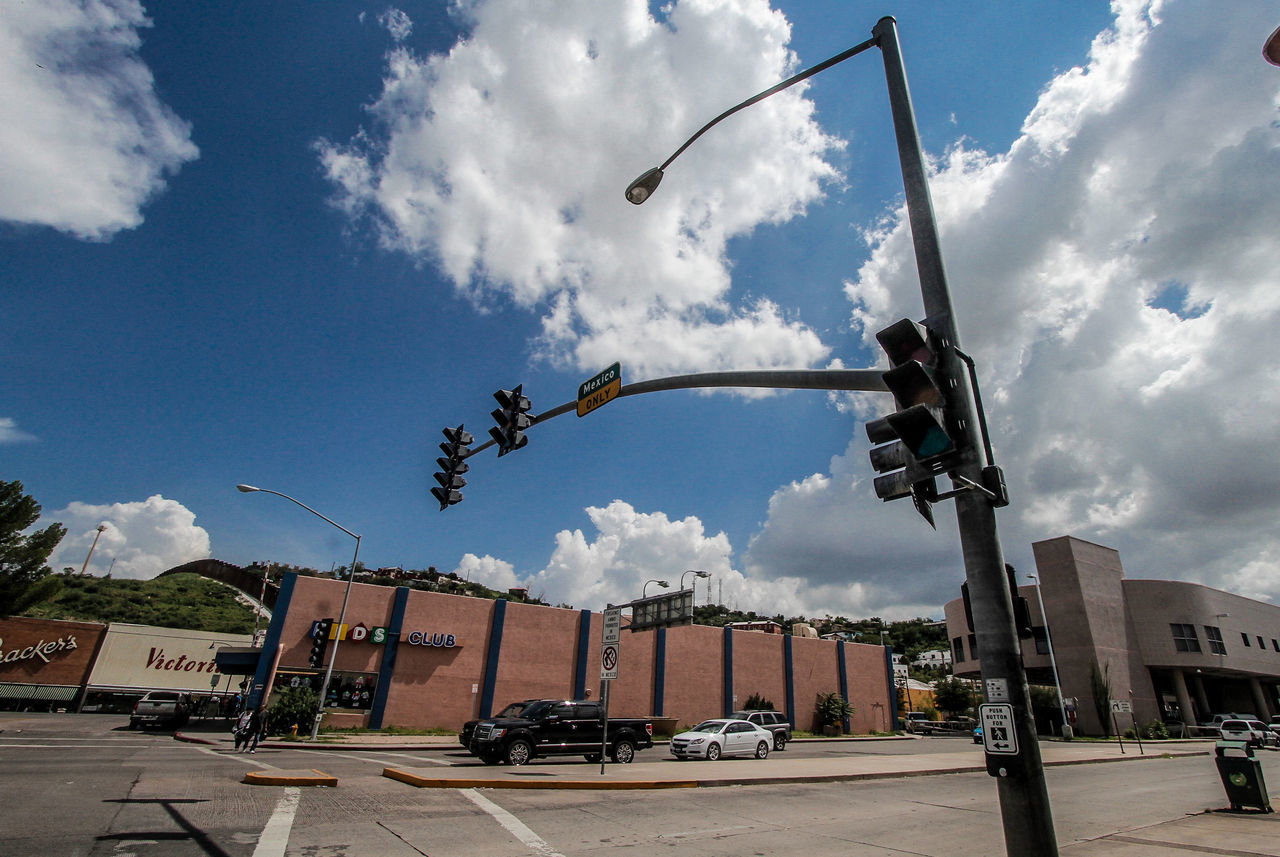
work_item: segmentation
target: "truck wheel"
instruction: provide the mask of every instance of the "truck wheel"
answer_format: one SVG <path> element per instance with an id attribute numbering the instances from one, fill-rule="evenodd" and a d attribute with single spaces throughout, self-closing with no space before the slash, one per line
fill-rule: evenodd
<path id="1" fill-rule="evenodd" d="M 526 739 L 516 739 L 507 747 L 505 757 L 508 764 L 514 766 L 518 766 L 527 763 L 532 757 L 532 746 Z"/>
<path id="2" fill-rule="evenodd" d="M 633 743 L 626 738 L 616 743 L 611 753 L 611 758 L 615 763 L 628 764 L 634 761 L 635 753 L 635 747 Z"/>
<path id="3" fill-rule="evenodd" d="M 706 753 L 706 757 L 708 761 L 717 761 L 721 755 L 721 749 L 719 744 L 712 743 L 708 747 Z"/>
<path id="4" fill-rule="evenodd" d="M 767 741 L 760 741 L 757 746 L 755 756 L 758 759 L 763 759 L 767 758 L 769 751 L 769 746 Z"/>
<path id="5" fill-rule="evenodd" d="M 784 750 L 787 742 L 787 737 L 785 733 L 781 732 L 777 732 L 774 736 L 773 743 L 773 749 L 776 751 L 780 751 Z"/>

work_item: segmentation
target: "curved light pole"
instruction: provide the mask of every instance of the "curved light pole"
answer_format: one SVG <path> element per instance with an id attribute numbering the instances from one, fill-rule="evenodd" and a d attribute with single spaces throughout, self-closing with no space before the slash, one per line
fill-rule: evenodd
<path id="1" fill-rule="evenodd" d="M 328 689 L 330 684 L 342 631 L 345 624 L 345 617 L 354 578 L 354 573 L 362 537 L 352 532 L 319 512 L 287 494 L 240 483 L 237 488 L 240 492 L 247 493 L 259 492 L 273 494 L 288 500 L 305 509 L 355 539 L 356 544 L 352 562 L 349 570 L 347 584 L 338 621 L 338 629 L 334 639 L 320 692 L 320 699 L 310 735 L 311 741 L 316 739 L 325 707 Z M 264 696 L 270 690 L 264 689 Z"/>
<path id="2" fill-rule="evenodd" d="M 84 576 L 87 572 L 87 567 L 101 535 L 107 528 L 106 523 L 101 523 L 96 529 L 95 537 L 87 555 L 81 570 L 80 576 Z"/>
<path id="3" fill-rule="evenodd" d="M 1055 683 L 1062 720 L 1062 734 L 1064 739 L 1070 739 L 1072 735 L 1072 729 L 1068 720 L 1062 688 L 1049 628 L 1042 595 L 1040 582 L 1036 575 L 1027 574 L 1028 579 L 1034 582 L 1039 606 L 1045 631 L 1046 641 Z"/>
<path id="4" fill-rule="evenodd" d="M 647 581 L 642 588 L 642 599 L 647 596 L 647 586 L 650 584 L 656 584 L 662 588 L 669 588 L 669 582 L 665 580 L 650 579 L 652 580 Z"/>
<path id="5" fill-rule="evenodd" d="M 994 717 L 1002 716 L 1007 707 L 1012 719 L 1013 739 L 1001 752 L 987 752 L 988 770 L 996 779 L 1007 852 L 1010 857 L 1058 857 L 1058 848 L 1035 728 L 995 514 L 997 495 L 984 487 L 986 470 L 998 475 L 982 427 L 985 422 L 973 379 L 955 364 L 940 367 L 946 380 L 954 385 L 956 422 L 961 430 L 956 444 L 967 453 L 950 475 L 956 488 L 945 496 L 954 498 L 967 579 L 970 588 L 981 657 L 981 669 Z M 703 126 L 662 164 L 641 174 L 626 188 L 626 200 L 639 206 L 657 189 L 666 168 L 703 133 L 732 114 L 874 46 L 881 50 L 925 315 L 936 334 L 949 346 L 951 364 L 969 360 L 962 352 L 947 281 L 919 136 L 894 19 L 885 16 L 873 27 L 872 38 L 786 80 L 733 107 Z"/>
<path id="6" fill-rule="evenodd" d="M 706 579 L 711 576 L 708 572 L 700 570 L 688 570 L 682 573 L 680 581 L 680 589 L 683 590 L 685 588 L 684 581 L 687 576 L 691 574 L 695 575 L 695 586 L 697 578 Z"/>

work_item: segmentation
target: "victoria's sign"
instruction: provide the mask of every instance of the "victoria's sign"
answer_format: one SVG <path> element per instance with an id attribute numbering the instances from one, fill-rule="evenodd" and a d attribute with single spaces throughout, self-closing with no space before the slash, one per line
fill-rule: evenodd
<path id="1" fill-rule="evenodd" d="M 73 651 L 77 648 L 75 635 L 69 635 L 53 641 L 41 641 L 33 645 L 4 651 L 2 638 L 0 641 L 0 663 L 7 664 L 37 658 L 46 663 L 50 663 L 50 656 L 55 654 Z"/>

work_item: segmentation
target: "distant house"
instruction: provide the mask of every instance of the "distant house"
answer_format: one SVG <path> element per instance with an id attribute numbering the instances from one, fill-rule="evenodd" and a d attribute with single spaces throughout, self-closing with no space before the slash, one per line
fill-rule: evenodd
<path id="1" fill-rule="evenodd" d="M 934 650 L 919 653 L 913 660 L 911 665 L 918 668 L 929 667 L 949 667 L 952 662 L 952 656 L 950 651 L 944 650 Z"/>

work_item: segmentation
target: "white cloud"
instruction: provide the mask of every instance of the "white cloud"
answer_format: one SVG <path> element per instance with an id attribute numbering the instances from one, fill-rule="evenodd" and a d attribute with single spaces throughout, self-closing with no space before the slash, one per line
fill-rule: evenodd
<path id="1" fill-rule="evenodd" d="M 480 557 L 469 553 L 464 555 L 458 566 L 454 571 L 462 579 L 479 584 L 498 591 L 503 591 L 521 586 L 510 563 L 488 556 Z"/>
<path id="2" fill-rule="evenodd" d="M 0 444 L 6 444 L 28 442 L 38 440 L 35 436 L 19 428 L 16 421 L 12 418 L 4 417 L 0 417 Z"/>
<path id="3" fill-rule="evenodd" d="M 35 527 L 44 527 L 51 521 L 61 522 L 68 532 L 50 558 L 49 564 L 56 572 L 67 566 L 79 571 L 89 553 L 99 524 L 106 526 L 93 551 L 88 573 L 95 576 L 103 576 L 110 572 L 113 578 L 150 579 L 172 567 L 211 555 L 209 534 L 202 528 L 195 525 L 195 515 L 178 502 L 155 495 L 144 501 L 96 505 L 74 502 L 63 509 L 45 513 Z"/>
<path id="4" fill-rule="evenodd" d="M 1097 37 L 1087 67 L 1064 72 L 1048 85 L 1009 152 L 994 154 L 953 148 L 941 162 L 932 187 L 964 347 L 976 357 L 1000 462 L 1006 470 L 1014 503 L 1000 516 L 1006 550 L 1027 558 L 1029 542 L 1068 533 L 1118 548 L 1130 575 L 1192 579 L 1273 599 L 1279 595 L 1273 526 L 1280 504 L 1280 481 L 1267 445 L 1280 406 L 1280 370 L 1264 351 L 1280 321 L 1280 295 L 1273 286 L 1280 217 L 1280 75 L 1257 59 L 1261 41 L 1274 25 L 1273 10 L 1261 4 L 1230 4 L 1207 15 L 1199 4 L 1120 2 L 1114 29 Z M 902 211 L 868 235 L 873 254 L 846 288 L 866 336 L 919 305 L 906 213 Z M 814 529 L 838 531 L 839 517 L 784 491 L 775 498 L 768 525 L 756 542 L 777 545 L 768 562 L 812 548 Z M 904 571 L 930 569 L 934 563 L 918 552 L 899 560 Z M 854 448 L 850 468 L 865 468 L 865 449 Z M 904 522 L 911 509 L 894 508 Z"/>
<path id="5" fill-rule="evenodd" d="M 395 8 L 388 8 L 378 18 L 378 22 L 387 29 L 393 40 L 398 43 L 404 41 L 412 32 L 412 21 L 405 11 Z"/>
<path id="6" fill-rule="evenodd" d="M 670 6 L 666 24 L 653 20 L 646 0 L 564 0 L 529 16 L 512 0 L 469 3 L 470 33 L 447 54 L 421 58 L 401 46 L 390 51 L 383 93 L 370 110 L 376 124 L 345 144 L 320 141 L 320 156 L 348 214 L 375 222 L 383 243 L 437 266 L 473 301 L 504 299 L 542 313 L 543 329 L 535 355 L 575 369 L 595 368 L 622 357 L 635 380 L 684 371 L 810 366 L 825 359 L 829 350 L 812 331 L 763 299 L 731 304 L 726 241 L 761 224 L 793 218 L 837 175 L 822 158 L 839 143 L 821 132 L 799 86 L 735 118 L 732 134 L 710 135 L 683 157 L 654 198 L 639 210 L 624 200 L 626 183 L 669 153 L 654 146 L 673 146 L 696 129 L 692 123 L 794 71 L 787 21 L 764 0 L 683 0 Z M 617 164 L 631 164 L 631 174 L 618 174 Z"/>
<path id="7" fill-rule="evenodd" d="M 140 29 L 150 25 L 140 4 L 129 0 L 43 0 L 39 2 L 6 4 L 0 40 L 0 219 L 25 224 L 47 226 L 87 239 L 103 239 L 142 222 L 141 207 L 165 186 L 164 178 L 199 153 L 190 139 L 190 127 L 158 99 L 151 72 L 139 57 Z"/>

